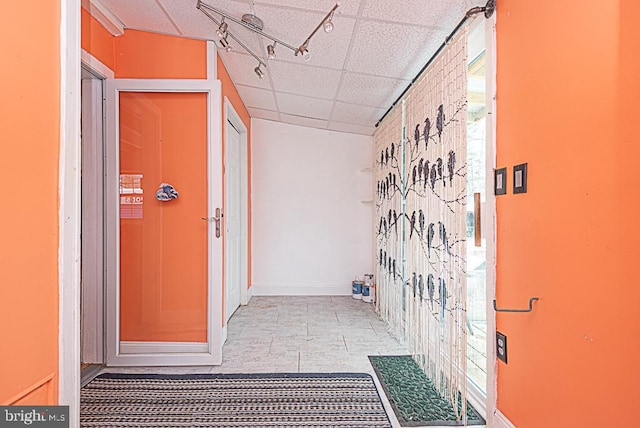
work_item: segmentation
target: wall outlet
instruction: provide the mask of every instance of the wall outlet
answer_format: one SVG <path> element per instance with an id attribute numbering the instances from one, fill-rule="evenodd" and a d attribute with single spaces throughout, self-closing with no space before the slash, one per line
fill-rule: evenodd
<path id="1" fill-rule="evenodd" d="M 501 360 L 507 365 L 507 336 L 499 332 L 496 332 L 496 344 L 497 358 Z"/>

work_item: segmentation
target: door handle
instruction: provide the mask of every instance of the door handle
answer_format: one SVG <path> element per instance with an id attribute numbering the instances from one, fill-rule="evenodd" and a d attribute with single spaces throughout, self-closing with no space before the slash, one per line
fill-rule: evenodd
<path id="1" fill-rule="evenodd" d="M 216 238 L 220 238 L 221 236 L 221 221 L 223 217 L 223 213 L 222 213 L 220 208 L 216 208 L 214 217 L 202 217 L 201 219 L 208 222 L 215 221 L 215 234 Z"/>
<path id="2" fill-rule="evenodd" d="M 474 229 L 475 247 L 482 247 L 481 234 L 481 193 L 474 193 Z"/>

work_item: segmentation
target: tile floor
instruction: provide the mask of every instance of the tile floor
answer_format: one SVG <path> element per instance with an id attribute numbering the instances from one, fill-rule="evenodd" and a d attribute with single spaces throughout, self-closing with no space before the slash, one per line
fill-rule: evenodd
<path id="1" fill-rule="evenodd" d="M 284 296 L 280 297 L 253 297 L 247 306 L 241 306 L 230 319 L 227 329 L 227 340 L 223 348 L 223 365 L 211 367 L 156 367 L 134 368 L 107 368 L 104 372 L 147 373 L 207 373 L 346 372 L 362 372 L 372 374 L 390 419 L 394 427 L 400 426 L 380 386 L 367 357 L 371 355 L 399 355 L 408 354 L 407 348 L 388 333 L 383 322 L 375 312 L 374 306 L 348 296 Z"/>
<path id="2" fill-rule="evenodd" d="M 297 297 L 254 297 L 247 306 L 240 307 L 232 317 L 228 325 L 227 341 L 223 349 L 223 362 L 221 366 L 213 368 L 212 372 L 228 373 L 233 372 L 363 372 L 373 373 L 367 355 L 383 355 L 406 354 L 407 350 L 390 335 L 370 304 L 345 296 L 335 297 L 327 296 Z"/>

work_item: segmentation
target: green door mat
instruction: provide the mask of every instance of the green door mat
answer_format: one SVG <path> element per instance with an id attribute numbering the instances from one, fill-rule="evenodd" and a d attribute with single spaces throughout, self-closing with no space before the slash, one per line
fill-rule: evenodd
<path id="1" fill-rule="evenodd" d="M 411 356 L 407 355 L 400 356 L 369 356 L 369 359 L 401 425 L 402 426 L 462 426 L 462 421 L 456 420 L 453 406 L 446 400 L 442 398 L 432 383 Z M 484 425 L 485 421 L 471 405 L 467 404 L 468 425 Z"/>

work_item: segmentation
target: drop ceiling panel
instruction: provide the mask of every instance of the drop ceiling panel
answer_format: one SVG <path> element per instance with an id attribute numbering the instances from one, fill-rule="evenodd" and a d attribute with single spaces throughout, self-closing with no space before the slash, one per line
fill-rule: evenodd
<path id="1" fill-rule="evenodd" d="M 369 107 L 360 105 L 351 104 L 340 102 L 336 102 L 334 108 L 333 113 L 331 117 L 332 121 L 348 123 L 365 126 L 371 126 L 375 124 L 386 111 L 386 108 Z"/>
<path id="2" fill-rule="evenodd" d="M 326 121 L 315 119 L 302 117 L 291 115 L 284 114 L 280 114 L 281 121 L 292 124 L 304 126 L 317 128 L 326 129 L 328 122 Z"/>
<path id="3" fill-rule="evenodd" d="M 234 49 L 230 54 L 219 48 L 220 56 L 252 116 L 306 126 L 372 135 L 374 125 L 438 48 L 470 7 L 485 5 L 485 0 L 342 0 L 334 18 L 335 30 L 327 34 L 320 29 L 309 42 L 311 60 L 307 62 L 284 47 L 276 45 L 277 60 L 266 62 L 264 49 L 269 41 L 237 24 L 229 22 L 230 30 L 266 63 L 264 79 L 259 79 L 253 70 L 259 62 L 247 53 L 235 42 L 230 40 Z M 100 0 L 129 28 L 217 41 L 217 25 L 196 8 L 196 0 Z M 239 20 L 244 13 L 253 13 L 265 22 L 264 30 L 297 48 L 322 20 L 336 0 L 203 0 L 206 4 L 229 13 Z M 218 21 L 219 15 L 212 13 Z"/>
<path id="4" fill-rule="evenodd" d="M 332 99 L 335 97 L 338 87 L 341 75 L 341 71 L 336 70 L 324 69 L 300 64 L 288 63 L 277 61 L 271 61 L 268 65 L 274 84 L 274 89 L 278 92 L 284 92 L 317 98 Z"/>
<path id="5" fill-rule="evenodd" d="M 424 26 L 437 27 L 445 26 L 447 30 L 446 24 L 443 20 L 450 9 L 451 2 L 448 0 L 395 0 L 389 1 L 365 2 L 362 14 L 363 17 L 372 18 Z"/>
<path id="6" fill-rule="evenodd" d="M 357 29 L 350 58 L 347 67 L 348 71 L 358 72 L 402 79 L 412 79 L 428 60 L 430 56 L 444 40 L 446 35 L 444 30 L 417 29 L 415 27 L 398 24 L 363 21 Z"/>
<path id="7" fill-rule="evenodd" d="M 250 107 L 267 110 L 277 110 L 274 94 L 272 91 L 259 88 L 251 87 L 237 84 L 236 87 L 246 107 Z"/>
<path id="8" fill-rule="evenodd" d="M 265 23 L 265 31 L 295 48 L 300 46 L 325 16 L 320 13 L 314 13 L 263 6 L 256 6 L 256 13 Z M 349 42 L 352 36 L 355 24 L 355 19 L 336 16 L 334 20 L 334 29 L 330 34 L 320 30 L 310 39 L 309 48 L 311 58 L 308 65 L 342 69 L 345 62 L 349 46 Z M 300 56 L 295 57 L 293 51 L 276 45 L 276 51 L 279 60 L 294 62 L 303 61 Z"/>
<path id="9" fill-rule="evenodd" d="M 328 12 L 338 1 L 334 0 L 316 0 L 312 1 L 306 0 L 257 0 L 253 3 L 257 6 L 263 5 L 278 6 L 286 8 L 306 9 L 321 12 L 326 15 Z M 359 9 L 361 1 L 359 0 L 340 0 L 340 5 L 336 11 L 336 14 L 351 15 L 356 15 Z"/>
<path id="10" fill-rule="evenodd" d="M 312 58 L 304 63 L 313 66 L 333 68 L 338 70 L 342 69 L 347 58 L 347 54 L 349 50 L 349 42 L 353 34 L 356 20 L 351 18 L 336 17 L 334 20 L 334 30 L 330 33 L 326 33 L 322 30 L 318 30 L 309 43 L 309 52 Z M 279 37 L 285 42 L 297 48 L 302 44 L 322 18 L 320 15 L 315 15 L 311 21 L 311 25 L 305 27 L 300 36 L 283 35 Z M 301 56 L 296 57 L 292 51 L 283 47 L 276 46 L 277 59 L 280 61 L 295 62 L 304 62 Z M 268 8 L 269 12 L 265 15 L 270 17 L 270 19 L 275 19 L 279 22 L 290 22 L 285 20 L 278 20 L 279 14 L 278 9 Z"/>
<path id="11" fill-rule="evenodd" d="M 168 18 L 162 9 L 158 5 L 155 0 L 138 0 L 134 1 L 126 0 L 102 0 L 103 4 L 117 16 L 126 28 L 145 30 L 170 34 L 179 34 L 178 30 Z"/>
<path id="12" fill-rule="evenodd" d="M 217 26 L 215 23 L 196 8 L 196 1 L 188 0 L 158 0 L 169 14 L 180 30 L 191 37 L 201 38 L 216 41 L 220 38 L 216 35 Z M 249 5 L 245 2 L 241 2 L 229 0 L 209 0 L 202 2 L 216 8 L 224 10 L 235 17 L 239 18 L 246 13 L 250 13 Z M 229 25 L 232 29 L 238 25 L 229 21 Z M 211 13 L 219 22 L 219 14 Z"/>
<path id="13" fill-rule="evenodd" d="M 307 97 L 298 95 L 294 95 L 282 93 L 276 93 L 277 102 L 280 112 L 300 116 L 310 117 L 319 119 L 328 120 L 331 114 L 333 104 L 333 100 L 327 100 Z"/>
<path id="14" fill-rule="evenodd" d="M 333 121 L 330 121 L 328 127 L 328 129 L 336 131 L 343 132 L 365 135 L 371 136 L 375 131 L 375 126 L 363 126 Z"/>
<path id="15" fill-rule="evenodd" d="M 279 121 L 279 114 L 276 112 L 268 110 L 265 110 L 253 108 L 248 108 L 249 113 L 252 118 L 258 118 L 275 121 Z"/>
<path id="16" fill-rule="evenodd" d="M 255 13 L 264 23 L 264 32 L 272 35 L 297 48 L 318 24 L 323 16 L 321 13 L 297 10 L 284 9 L 261 5 L 255 5 Z"/>
<path id="17" fill-rule="evenodd" d="M 382 77 L 351 73 L 345 73 L 336 99 L 343 102 L 379 107 L 388 107 L 393 102 L 409 83 L 409 80 L 405 80 Z"/>
<path id="18" fill-rule="evenodd" d="M 256 87 L 264 89 L 271 89 L 269 81 L 270 68 L 263 69 L 264 75 L 263 79 L 259 79 L 257 75 L 255 74 L 254 69 L 258 64 L 256 60 L 248 54 L 243 54 L 235 52 L 228 53 L 224 51 L 219 51 L 223 61 L 235 84 Z"/>

